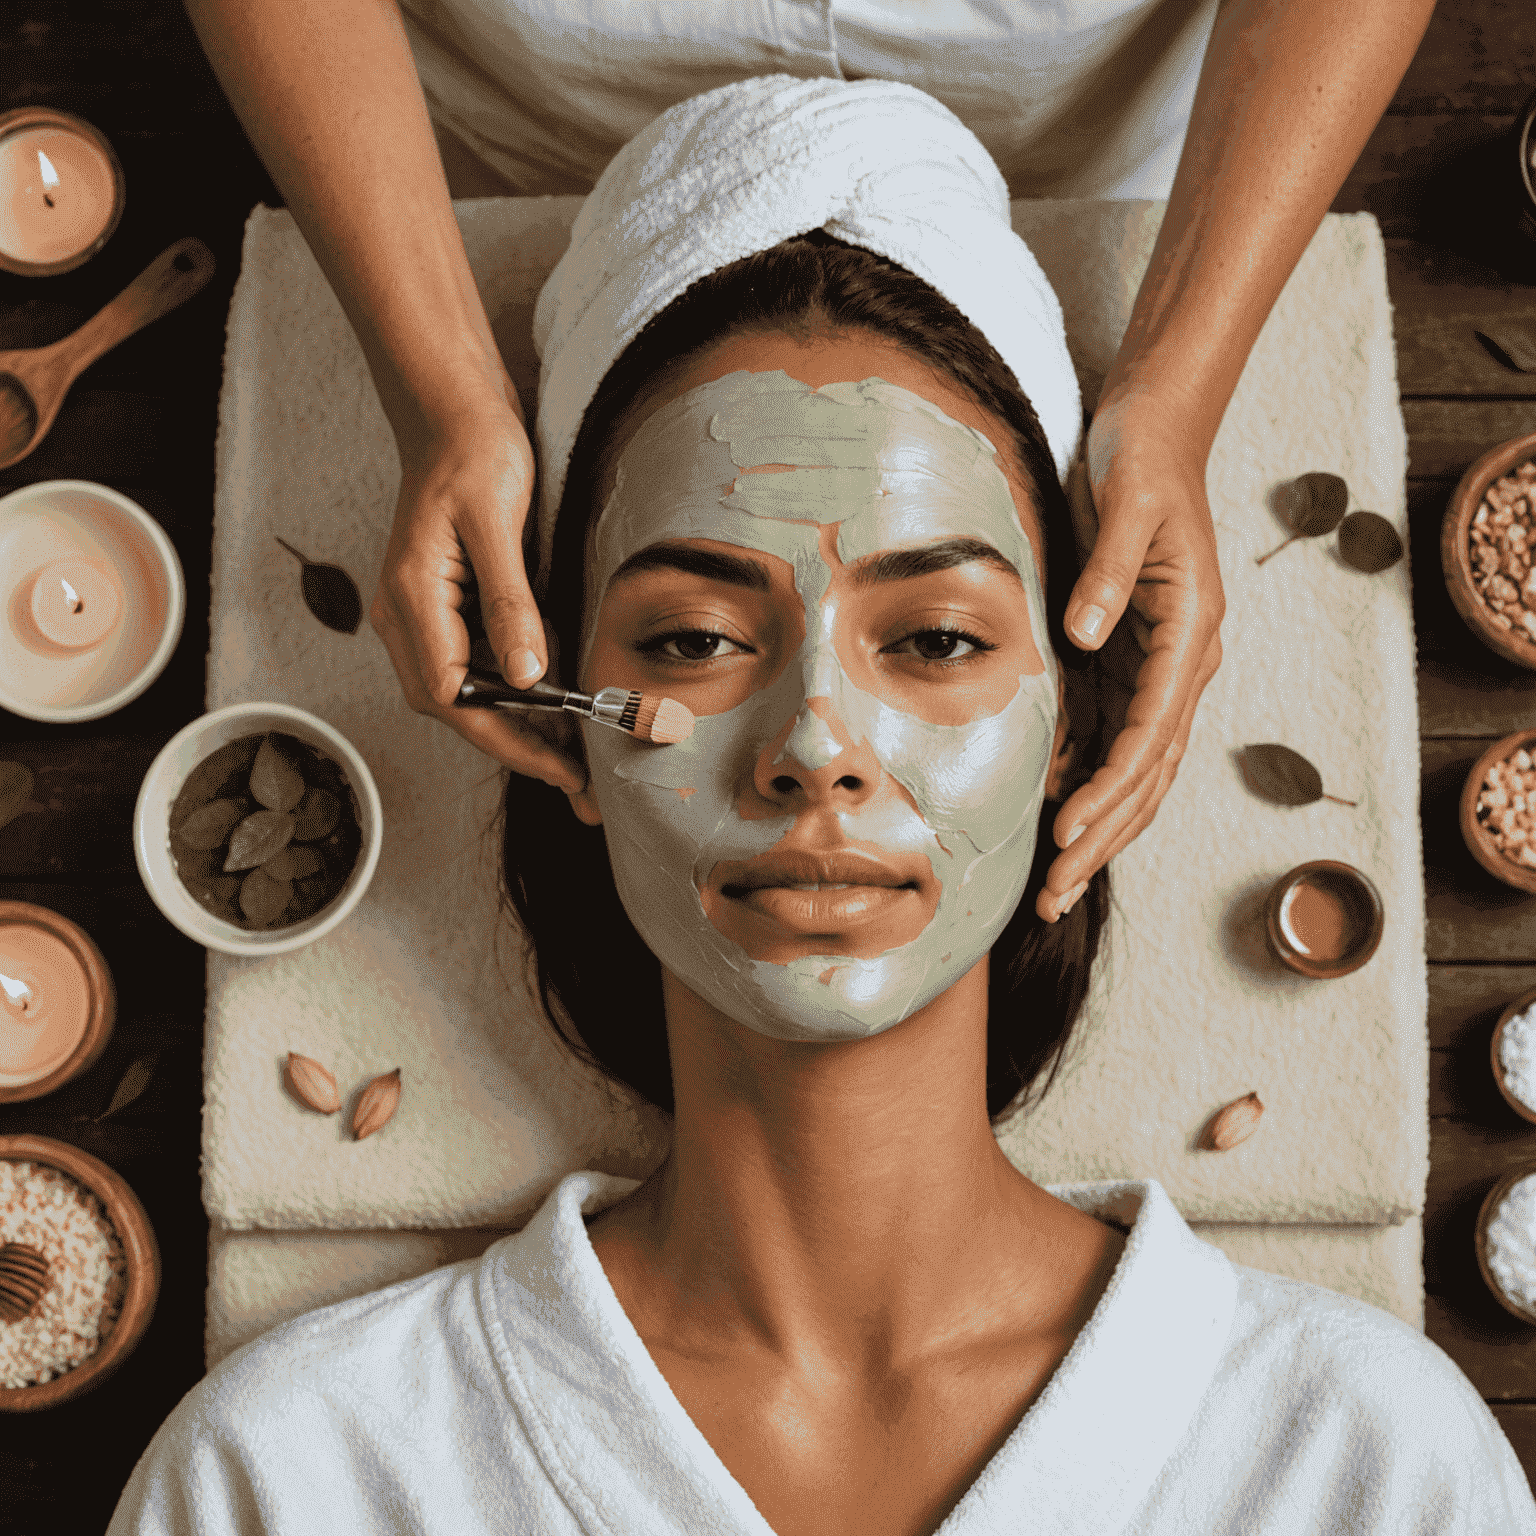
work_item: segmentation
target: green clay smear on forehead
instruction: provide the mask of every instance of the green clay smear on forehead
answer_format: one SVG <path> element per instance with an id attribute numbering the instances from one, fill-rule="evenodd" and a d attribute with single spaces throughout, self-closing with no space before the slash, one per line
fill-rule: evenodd
<path id="1" fill-rule="evenodd" d="M 694 390 L 651 415 L 627 445 L 595 535 L 588 575 L 588 621 L 613 575 L 628 557 L 657 542 L 703 537 L 778 556 L 790 564 L 805 611 L 805 641 L 775 681 L 728 712 L 700 717 L 688 741 L 657 750 L 611 731 L 583 730 L 620 898 L 648 946 L 690 987 L 739 1022 L 778 1039 L 858 1039 L 893 1026 L 946 989 L 985 954 L 1011 915 L 1028 880 L 1057 712 L 1056 662 L 1048 643 L 1037 567 L 991 443 L 923 398 L 877 378 L 814 389 L 777 371 L 733 373 Z M 912 797 L 881 796 L 837 816 L 846 839 L 896 852 L 922 851 L 942 887 L 935 915 L 914 941 L 870 959 L 818 954 L 783 965 L 754 960 L 709 923 L 698 890 L 716 864 L 766 853 L 790 831 L 794 815 L 747 821 L 736 810 L 737 797 L 767 743 L 795 721 L 779 758 L 816 770 L 833 763 L 843 748 L 807 700 L 816 698 Z M 984 539 L 1013 563 L 1021 578 L 1043 671 L 1019 676 L 1017 689 L 1003 709 L 960 725 L 935 725 L 893 708 L 851 683 L 833 646 L 831 616 L 821 608 L 832 575 L 819 550 L 818 530 L 839 523 L 837 551 L 843 562 L 959 536 Z M 793 465 L 788 471 L 739 474 L 762 465 Z"/>

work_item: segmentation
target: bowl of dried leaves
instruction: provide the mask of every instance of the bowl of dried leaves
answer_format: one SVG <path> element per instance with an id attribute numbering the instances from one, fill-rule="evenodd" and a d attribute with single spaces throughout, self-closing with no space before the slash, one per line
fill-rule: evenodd
<path id="1" fill-rule="evenodd" d="M 263 955 L 290 951 L 317 940 L 346 920 L 371 882 L 382 844 L 382 805 L 369 766 L 341 733 L 308 711 L 273 702 L 227 706 L 193 721 L 167 743 L 144 776 L 134 814 L 134 847 L 141 880 L 161 911 L 180 931 L 208 948 L 235 955 Z"/>
<path id="2" fill-rule="evenodd" d="M 1475 635 L 1495 653 L 1523 667 L 1536 670 L 1536 466 L 1536 432 L 1494 446 L 1468 468 L 1449 501 L 1442 525 L 1441 559 L 1448 592 L 1458 612 Z"/>

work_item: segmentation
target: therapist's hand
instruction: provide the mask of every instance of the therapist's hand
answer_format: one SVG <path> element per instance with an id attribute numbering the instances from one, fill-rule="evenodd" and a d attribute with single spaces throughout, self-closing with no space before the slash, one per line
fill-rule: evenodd
<path id="1" fill-rule="evenodd" d="M 571 715 L 553 711 L 515 711 L 498 707 L 458 708 L 453 704 L 468 667 L 471 641 L 460 611 L 465 600 L 464 583 L 475 581 L 488 638 L 507 681 L 522 687 L 544 675 L 550 653 L 549 639 L 528 583 L 521 546 L 535 477 L 534 456 L 519 408 L 497 402 L 464 411 L 435 433 L 401 449 L 401 484 L 379 586 L 369 611 L 370 622 L 386 646 L 410 709 L 443 721 L 481 751 L 511 769 L 572 793 L 583 787 L 587 776 L 575 756 Z"/>
<path id="2" fill-rule="evenodd" d="M 1210 509 L 1205 492 L 1205 454 L 1192 443 L 1172 414 L 1143 398 L 1122 396 L 1102 402 L 1087 433 L 1079 494 L 1090 494 L 1099 529 L 1066 611 L 1067 634 L 1084 650 L 1105 650 L 1105 667 L 1133 691 L 1105 763 L 1066 800 L 1052 831 L 1059 849 L 1037 901 L 1037 915 L 1053 923 L 1082 884 L 1151 823 L 1184 755 L 1198 698 L 1219 667 L 1222 651 L 1218 630 L 1226 608 Z M 1082 635 L 1080 621 L 1092 605 L 1104 611 L 1094 636 Z M 1086 829 L 1067 846 L 1076 826 Z"/>

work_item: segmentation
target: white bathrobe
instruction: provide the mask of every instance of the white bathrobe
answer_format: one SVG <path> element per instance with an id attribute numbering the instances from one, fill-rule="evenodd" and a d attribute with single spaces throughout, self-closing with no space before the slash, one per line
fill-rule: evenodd
<path id="1" fill-rule="evenodd" d="M 623 1311 L 591 1246 L 580 1210 L 596 1180 L 583 1170 L 564 1177 L 527 1227 L 471 1260 L 295 1318 L 229 1356 L 183 1398 L 147 1448 L 121 1498 L 107 1536 L 660 1536 L 772 1536 L 771 1529 L 681 1407 Z M 1403 1322 L 1358 1300 L 1237 1265 L 1193 1235 L 1156 1180 L 1053 1186 L 1051 1193 L 1130 1230 L 1112 1283 L 1050 1383 L 942 1525 L 943 1536 L 1036 1532 L 1123 1536 L 1536 1534 L 1536 1503 L 1506 1437 L 1465 1376 L 1438 1347 Z"/>
<path id="2" fill-rule="evenodd" d="M 1170 193 L 1218 0 L 743 0 L 399 0 L 405 30 L 431 116 L 501 174 L 519 196 L 587 192 L 613 154 L 665 108 L 732 81 L 781 72 L 803 78 L 896 80 L 916 86 L 943 102 L 979 137 L 1001 169 L 1013 198 L 1166 198 Z"/>

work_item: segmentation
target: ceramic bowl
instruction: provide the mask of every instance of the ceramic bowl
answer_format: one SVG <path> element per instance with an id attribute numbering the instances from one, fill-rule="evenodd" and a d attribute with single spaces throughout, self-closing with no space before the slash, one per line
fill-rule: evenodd
<path id="1" fill-rule="evenodd" d="M 1492 1035 L 1490 1051 L 1493 1076 L 1500 1093 L 1515 1113 L 1528 1122 L 1536 1124 L 1536 1109 L 1526 1105 L 1512 1093 L 1507 1085 L 1500 1055 L 1500 1050 L 1505 1026 L 1517 1015 L 1536 1004 L 1536 988 L 1522 994 L 1507 1006 L 1499 1017 Z"/>
<path id="2" fill-rule="evenodd" d="M 112 975 L 98 948 L 85 931 L 68 919 L 46 907 L 24 901 L 0 900 L 0 949 L 7 924 L 35 924 L 55 936 L 75 955 L 85 975 L 89 998 L 89 1009 L 84 1035 L 69 1054 L 42 1077 L 30 1079 L 0 1073 L 0 1103 L 28 1101 L 52 1092 L 95 1065 L 111 1037 L 116 1017 L 116 994 Z"/>
<path id="3" fill-rule="evenodd" d="M 1516 864 L 1505 858 L 1478 820 L 1476 808 L 1486 774 L 1494 763 L 1506 759 L 1522 747 L 1529 751 L 1536 746 L 1536 727 L 1512 733 L 1492 745 L 1474 764 L 1465 781 L 1460 799 L 1459 821 L 1464 843 L 1478 863 L 1503 884 L 1525 892 L 1536 893 L 1536 868 Z"/>
<path id="4" fill-rule="evenodd" d="M 1479 1267 L 1485 1281 L 1493 1295 L 1510 1314 L 1526 1324 L 1536 1325 L 1536 1312 L 1529 1311 L 1503 1291 L 1489 1266 L 1487 1255 L 1488 1244 L 1487 1231 L 1500 1205 L 1516 1184 L 1525 1178 L 1536 1173 L 1536 1167 L 1525 1167 L 1510 1171 L 1495 1184 L 1483 1201 L 1478 1214 L 1475 1232 L 1475 1246 Z"/>
<path id="5" fill-rule="evenodd" d="M 122 1247 L 127 1269 L 127 1284 L 117 1321 L 105 1342 L 75 1368 L 47 1382 L 28 1387 L 0 1388 L 0 1412 L 31 1412 L 53 1407 L 87 1392 L 111 1375 L 137 1345 L 151 1321 L 160 1285 L 160 1256 L 154 1232 L 143 1207 L 129 1185 L 105 1163 L 73 1146 L 52 1138 L 32 1135 L 0 1136 L 0 1160 L 39 1163 L 58 1169 L 91 1191 L 100 1201 Z"/>
<path id="6" fill-rule="evenodd" d="M 1311 979 L 1333 979 L 1357 971 L 1373 957 L 1384 930 L 1384 908 L 1377 887 L 1361 870 L 1335 860 L 1314 860 L 1289 870 L 1272 886 L 1266 905 L 1266 930 L 1270 950 L 1290 969 Z M 1342 902 L 1348 915 L 1351 941 L 1343 955 L 1334 960 L 1309 954 L 1299 943 L 1290 919 L 1290 907 L 1295 892 L 1304 882 L 1326 891 Z"/>
<path id="7" fill-rule="evenodd" d="M 153 518 L 127 496 L 89 480 L 53 480 L 27 486 L 0 497 L 0 709 L 47 724 L 69 724 L 107 717 L 140 696 L 161 674 L 179 642 L 186 612 L 186 580 L 175 546 Z M 122 591 L 117 625 L 106 638 L 86 650 L 61 650 L 38 632 L 31 616 L 32 593 L 44 568 L 62 556 L 74 556 L 97 568 L 114 570 Z"/>
<path id="8" fill-rule="evenodd" d="M 1494 623 L 1493 611 L 1483 604 L 1474 582 L 1469 551 L 1469 530 L 1489 484 L 1536 455 L 1536 432 L 1496 445 L 1481 456 L 1466 471 L 1447 505 L 1441 528 L 1441 563 L 1451 601 L 1473 634 L 1494 652 L 1517 665 L 1536 670 L 1536 642 L 1524 637 L 1524 631 L 1506 630 Z"/>
<path id="9" fill-rule="evenodd" d="M 258 956 L 288 952 L 313 942 L 339 926 L 359 903 L 373 876 L 382 846 L 382 807 L 375 781 L 364 759 L 341 733 L 308 711 L 278 703 L 253 702 L 234 705 L 199 717 L 173 736 L 153 761 L 141 785 L 133 820 L 134 849 L 141 880 L 163 914 L 185 935 L 208 948 L 233 955 Z M 193 769 L 218 749 L 239 738 L 271 731 L 290 735 L 325 754 L 342 768 L 351 786 L 362 837 L 360 854 L 349 878 L 333 901 L 305 921 L 254 933 L 219 918 L 200 905 L 185 888 L 173 862 L 170 846 L 169 811 Z"/>

